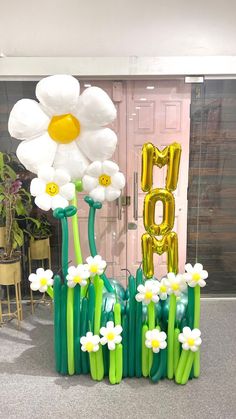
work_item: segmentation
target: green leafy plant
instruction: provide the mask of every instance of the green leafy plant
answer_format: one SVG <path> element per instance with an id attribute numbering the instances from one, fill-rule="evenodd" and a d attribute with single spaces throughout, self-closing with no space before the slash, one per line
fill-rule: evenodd
<path id="1" fill-rule="evenodd" d="M 50 237 L 52 233 L 51 230 L 51 225 L 49 221 L 47 219 L 45 215 L 41 215 L 38 219 L 32 218 L 33 217 L 28 218 L 27 223 L 26 230 L 25 228 L 24 232 L 29 235 L 31 239 L 35 240 L 44 239 Z"/>
<path id="2" fill-rule="evenodd" d="M 24 234 L 19 225 L 20 220 L 27 218 L 31 211 L 32 207 L 30 193 L 25 190 L 22 186 L 22 183 L 14 169 L 12 168 L 13 158 L 9 154 L 0 152 L 0 210 L 1 224 L 6 226 L 5 245 L 4 250 L 0 257 L 3 259 L 10 260 L 14 258 L 15 251 L 23 245 L 24 239 Z"/>

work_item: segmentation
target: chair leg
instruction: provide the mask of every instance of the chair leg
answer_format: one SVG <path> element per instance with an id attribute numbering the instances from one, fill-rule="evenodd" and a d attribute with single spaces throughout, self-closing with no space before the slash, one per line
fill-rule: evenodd
<path id="1" fill-rule="evenodd" d="M 19 301 L 20 311 L 20 319 L 22 322 L 23 318 L 23 311 L 22 302 L 21 287 L 21 282 L 19 282 L 18 285 Z"/>
<path id="2" fill-rule="evenodd" d="M 11 314 L 10 303 L 10 297 L 9 290 L 9 286 L 8 285 L 6 286 L 7 290 L 7 300 L 8 314 L 10 315 Z"/>
<path id="3" fill-rule="evenodd" d="M 15 283 L 15 288 L 16 302 L 17 314 L 18 324 L 18 328 L 20 328 L 20 312 L 19 301 L 18 288 L 16 280 Z"/>
<path id="4" fill-rule="evenodd" d="M 0 326 L 3 322 L 2 315 L 2 302 L 0 297 Z"/>

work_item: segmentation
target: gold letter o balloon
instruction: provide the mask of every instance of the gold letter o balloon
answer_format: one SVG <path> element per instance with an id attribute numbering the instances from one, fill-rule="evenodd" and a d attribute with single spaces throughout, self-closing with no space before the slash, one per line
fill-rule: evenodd
<path id="1" fill-rule="evenodd" d="M 159 236 L 164 235 L 171 231 L 174 225 L 175 213 L 175 203 L 173 194 L 166 189 L 157 188 L 150 191 L 146 196 L 144 202 L 144 209 L 143 216 L 144 226 L 147 232 L 151 235 Z M 155 224 L 155 207 L 157 201 L 161 201 L 163 204 L 163 220 L 161 224 Z"/>

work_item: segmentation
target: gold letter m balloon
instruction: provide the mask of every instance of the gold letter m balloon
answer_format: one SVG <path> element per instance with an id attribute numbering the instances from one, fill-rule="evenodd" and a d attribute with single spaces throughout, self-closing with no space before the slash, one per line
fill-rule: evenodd
<path id="1" fill-rule="evenodd" d="M 167 254 L 168 272 L 178 273 L 178 238 L 176 233 L 172 231 L 174 225 L 175 215 L 175 201 L 172 191 L 176 190 L 178 179 L 180 158 L 181 154 L 181 147 L 179 143 L 174 143 L 166 147 L 161 151 L 149 142 L 143 145 L 142 154 L 142 167 L 141 184 L 143 192 L 148 192 L 144 200 L 143 219 L 146 232 L 142 236 L 143 271 L 146 277 L 151 278 L 154 274 L 154 268 L 153 257 L 155 253 L 161 255 L 166 252 Z M 161 168 L 167 164 L 167 172 L 165 185 L 165 189 L 159 188 L 152 189 L 153 183 L 153 169 L 155 165 Z M 155 224 L 155 206 L 157 201 L 161 201 L 163 205 L 163 219 L 161 224 Z M 156 238 L 156 236 L 161 236 L 161 238 Z"/>

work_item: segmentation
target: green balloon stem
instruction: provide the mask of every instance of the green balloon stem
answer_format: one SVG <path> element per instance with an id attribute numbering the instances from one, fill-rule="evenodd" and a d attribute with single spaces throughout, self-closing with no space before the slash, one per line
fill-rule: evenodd
<path id="1" fill-rule="evenodd" d="M 168 322 L 168 334 L 167 338 L 168 350 L 167 375 L 169 379 L 173 379 L 174 373 L 174 332 L 175 324 L 176 304 L 176 297 L 173 293 L 170 297 L 169 313 Z"/>
<path id="2" fill-rule="evenodd" d="M 200 326 L 200 287 L 198 284 L 194 289 L 194 328 L 199 328 Z M 197 378 L 199 377 L 200 373 L 200 347 L 196 353 L 195 352 L 194 359 L 194 377 Z"/>
<path id="3" fill-rule="evenodd" d="M 80 239 L 79 230 L 78 217 L 77 212 L 76 214 L 72 216 L 72 226 L 74 245 L 75 259 L 77 264 L 79 264 L 83 263 L 82 253 L 81 250 Z M 77 209 L 77 201 L 76 194 L 75 194 L 72 201 L 72 205 L 74 205 Z"/>
<path id="4" fill-rule="evenodd" d="M 98 254 L 97 251 L 95 239 L 95 234 L 94 230 L 95 220 L 96 208 L 95 208 L 92 206 L 91 205 L 89 210 L 88 227 L 88 233 L 90 252 L 93 257 L 94 257 Z M 101 277 L 108 292 L 114 293 L 114 290 L 109 281 L 105 273 L 104 272 L 101 276 Z"/>
<path id="5" fill-rule="evenodd" d="M 51 286 L 48 286 L 46 293 L 47 291 L 47 293 L 50 297 L 52 300 L 54 298 L 54 294 L 53 289 Z"/>

